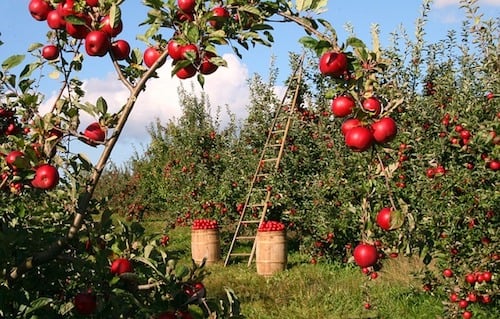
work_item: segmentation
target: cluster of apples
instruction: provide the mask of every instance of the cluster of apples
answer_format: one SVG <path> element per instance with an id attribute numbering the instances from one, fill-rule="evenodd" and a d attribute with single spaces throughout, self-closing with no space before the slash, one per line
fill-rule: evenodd
<path id="1" fill-rule="evenodd" d="M 20 150 L 13 150 L 3 156 L 6 166 L 8 170 L 2 172 L 0 176 L 0 185 L 4 186 L 8 180 L 12 180 L 8 186 L 13 193 L 20 193 L 27 185 L 31 184 L 32 187 L 44 190 L 49 190 L 55 188 L 59 182 L 60 177 L 57 167 L 48 163 L 40 163 L 33 166 L 31 156 Z M 25 182 L 29 180 L 29 184 Z"/>
<path id="2" fill-rule="evenodd" d="M 269 221 L 265 221 L 261 223 L 258 229 L 259 232 L 278 231 L 282 231 L 285 230 L 285 224 L 278 221 L 274 221 L 270 220 Z"/>
<path id="3" fill-rule="evenodd" d="M 397 135 L 397 126 L 395 120 L 388 116 L 379 118 L 382 111 L 382 104 L 380 99 L 374 95 L 361 99 L 359 108 L 357 101 L 351 96 L 346 94 L 335 97 L 332 101 L 331 106 L 331 111 L 334 116 L 340 118 L 350 117 L 343 122 L 341 129 L 346 145 L 354 151 L 361 152 L 370 148 L 374 143 L 383 144 L 392 140 Z M 319 67 L 320 71 L 323 75 L 348 80 L 350 76 L 348 68 L 349 62 L 347 55 L 343 52 L 329 51 L 322 54 L 319 61 Z M 357 114 L 363 114 L 369 121 L 363 121 Z"/>
<path id="4" fill-rule="evenodd" d="M 101 57 L 110 52 L 116 60 L 126 60 L 130 53 L 130 46 L 128 42 L 124 40 L 112 40 L 123 31 L 123 24 L 120 18 L 112 18 L 108 15 L 103 15 L 99 8 L 99 0 L 85 0 L 85 6 L 80 8 L 80 2 L 73 0 L 64 0 L 53 6 L 50 1 L 42 0 L 31 0 L 28 7 L 30 13 L 35 20 L 40 21 L 45 21 L 50 29 L 63 31 L 75 39 L 79 39 L 84 40 L 86 53 L 90 56 L 97 56 Z M 58 58 L 60 53 L 60 49 L 57 45 L 49 44 L 42 48 L 42 56 L 48 60 L 54 60 Z"/>
<path id="5" fill-rule="evenodd" d="M 218 65 L 213 62 L 218 57 L 214 52 L 206 50 L 194 43 L 189 43 L 177 36 L 173 36 L 168 42 L 165 48 L 157 47 L 148 47 L 144 52 L 143 60 L 147 67 L 151 67 L 161 56 L 165 50 L 172 59 L 172 65 L 174 66 L 175 74 L 179 79 L 187 79 L 195 76 L 198 72 L 204 75 L 208 75 L 214 73 L 218 69 Z M 196 0 L 177 0 L 177 18 L 180 22 L 185 21 L 194 21 L 196 16 L 195 14 L 196 4 Z M 210 11 L 212 15 L 208 22 L 215 29 L 220 29 L 225 22 L 230 16 L 229 12 L 225 7 L 217 6 Z"/>
<path id="6" fill-rule="evenodd" d="M 214 229 L 218 229 L 218 223 L 216 220 L 208 219 L 194 219 L 192 223 L 192 230 L 203 230 Z"/>

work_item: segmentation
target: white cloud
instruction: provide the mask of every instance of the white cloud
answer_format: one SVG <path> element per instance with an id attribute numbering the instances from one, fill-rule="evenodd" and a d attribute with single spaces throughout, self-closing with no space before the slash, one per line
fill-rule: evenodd
<path id="1" fill-rule="evenodd" d="M 178 95 L 178 89 L 181 84 L 190 92 L 192 86 L 197 94 L 201 94 L 202 89 L 195 78 L 182 81 L 175 77 L 171 77 L 171 64 L 167 61 L 166 65 L 158 70 L 159 77 L 149 80 L 145 91 L 141 93 L 127 122 L 113 153 L 112 158 L 114 162 L 120 162 L 129 158 L 133 150 L 129 144 L 143 145 L 149 141 L 147 130 L 148 126 L 157 119 L 164 123 L 173 118 L 179 118 L 181 111 Z M 204 91 L 208 97 L 213 112 L 221 105 L 221 115 L 226 115 L 226 107 L 239 118 L 245 117 L 249 96 L 247 81 L 249 76 L 247 67 L 233 54 L 223 55 L 229 66 L 219 68 L 216 72 L 205 77 Z M 105 79 L 95 78 L 85 80 L 82 88 L 86 93 L 84 100 L 95 103 L 98 97 L 102 96 L 108 104 L 109 112 L 115 112 L 126 103 L 129 94 L 127 89 L 117 78 L 115 74 L 109 74 Z M 92 160 L 96 160 L 99 155 L 101 148 L 89 150 L 87 146 L 82 145 L 87 148 L 83 150 Z M 80 132 L 91 122 L 96 120 L 87 115 L 82 115 Z M 51 106 L 56 97 L 52 96 L 45 104 L 44 110 L 48 110 L 47 104 Z M 227 118 L 221 117 L 222 123 L 227 122 Z"/>
<path id="2" fill-rule="evenodd" d="M 433 5 L 437 8 L 442 8 L 450 6 L 455 6 L 459 5 L 460 0 L 435 0 Z M 500 0 L 479 0 L 479 5 L 499 6 L 500 6 Z"/>

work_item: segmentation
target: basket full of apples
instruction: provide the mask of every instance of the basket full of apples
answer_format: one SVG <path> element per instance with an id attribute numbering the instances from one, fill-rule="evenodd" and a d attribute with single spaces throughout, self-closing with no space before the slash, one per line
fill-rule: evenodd
<path id="1" fill-rule="evenodd" d="M 216 220 L 208 219 L 197 219 L 193 221 L 191 229 L 191 243 L 192 259 L 198 264 L 205 262 L 206 265 L 210 265 L 218 262 L 221 258 L 220 238 L 218 222 Z"/>

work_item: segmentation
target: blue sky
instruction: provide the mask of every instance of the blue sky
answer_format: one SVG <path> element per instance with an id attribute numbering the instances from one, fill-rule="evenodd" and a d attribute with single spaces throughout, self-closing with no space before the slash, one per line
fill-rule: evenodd
<path id="1" fill-rule="evenodd" d="M 248 94 L 245 80 L 253 73 L 267 74 L 272 55 L 276 58 L 276 64 L 281 70 L 281 77 L 286 77 L 288 73 L 288 51 L 300 52 L 301 48 L 297 41 L 305 32 L 291 24 L 275 24 L 275 43 L 272 48 L 262 47 L 247 52 L 242 49 L 243 59 L 239 60 L 226 49 L 221 51 L 229 61 L 229 68 L 218 71 L 207 78 L 205 89 L 213 106 L 227 106 L 235 113 L 244 116 Z M 340 43 L 347 37 L 344 26 L 347 22 L 352 25 L 357 36 L 370 45 L 370 30 L 372 23 L 380 26 L 382 46 L 386 46 L 392 32 L 402 26 L 406 29 L 408 34 L 413 38 L 415 23 L 421 10 L 421 0 L 353 0 L 345 1 L 329 0 L 328 11 L 319 16 L 329 21 L 337 31 Z M 180 81 L 170 78 L 170 70 L 168 63 L 159 72 L 160 78 L 151 82 L 146 93 L 141 96 L 122 137 L 112 156 L 114 162 L 120 163 L 129 158 L 134 149 L 141 150 L 148 137 L 145 127 L 156 118 L 166 121 L 181 114 L 176 97 L 176 91 Z M 5 44 L 0 47 L 0 62 L 13 53 L 23 53 L 34 42 L 44 42 L 48 28 L 44 22 L 35 21 L 28 13 L 28 0 L 0 0 L 0 9 L 4 16 L 0 20 L 0 38 Z M 114 75 L 109 59 L 97 58 L 89 58 L 82 73 L 78 76 L 84 80 L 90 102 L 103 95 L 111 106 L 115 104 L 117 108 L 125 101 L 127 94 Z M 449 29 L 460 29 L 464 14 L 458 7 L 458 0 L 435 0 L 426 29 L 426 39 L 431 42 L 443 39 Z M 144 31 L 137 26 L 145 17 L 147 10 L 139 0 L 127 0 L 122 7 L 122 17 L 125 25 L 123 33 L 119 37 L 128 40 L 133 47 L 144 49 L 146 45 L 134 39 L 136 35 Z M 480 0 L 480 12 L 487 17 L 499 17 L 500 9 L 500 0 Z M 86 152 L 91 158 L 96 159 L 101 150 L 82 147 L 82 152 Z M 45 93 L 49 102 L 53 93 L 49 89 Z M 57 79 L 50 83 L 47 87 L 57 87 Z M 89 123 L 93 119 L 85 119 Z"/>

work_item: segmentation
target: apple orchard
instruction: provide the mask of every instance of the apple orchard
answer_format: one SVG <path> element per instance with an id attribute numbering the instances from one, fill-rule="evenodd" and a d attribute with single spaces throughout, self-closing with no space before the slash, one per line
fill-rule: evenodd
<path id="1" fill-rule="evenodd" d="M 377 27 L 372 30 L 372 48 L 353 35 L 340 40 L 331 24 L 318 15 L 327 1 L 259 1 L 143 0 L 149 11 L 144 19 L 145 33 L 137 36 L 145 46 L 133 49 L 127 40 L 120 38 L 123 27 L 119 0 L 30 0 L 25 14 L 47 30 L 47 37 L 30 46 L 27 53 L 2 57 L 0 92 L 0 230 L 1 246 L 0 318 L 195 318 L 191 306 L 198 306 L 204 318 L 235 318 L 230 289 L 225 301 L 210 303 L 203 282 L 207 275 L 205 267 L 180 265 L 169 257 L 168 235 L 147 233 L 141 223 L 145 218 L 160 218 L 171 227 L 220 228 L 225 251 L 242 209 L 247 188 L 276 108 L 282 106 L 273 91 L 274 83 L 250 82 L 249 116 L 241 126 L 219 127 L 207 112 L 207 105 L 184 91 L 178 92 L 184 112 L 179 122 L 158 123 L 150 129 L 152 140 L 145 153 L 136 156 L 125 172 L 107 164 L 138 97 L 166 62 L 172 65 L 172 76 L 182 79 L 196 78 L 202 88 L 206 77 L 227 65 L 217 50 L 226 45 L 241 57 L 240 50 L 251 50 L 256 45 L 273 46 L 273 23 L 287 23 L 306 32 L 298 41 L 306 53 L 298 107 L 287 140 L 285 157 L 268 187 L 273 193 L 267 218 L 260 228 L 269 231 L 286 229 L 296 243 L 297 250 L 310 256 L 311 263 L 337 263 L 360 268 L 368 281 L 376 279 L 385 259 L 416 256 L 427 267 L 416 275 L 422 283 L 418 290 L 442 298 L 444 318 L 494 318 L 499 308 L 499 208 L 500 131 L 498 35 L 498 21 L 483 20 L 477 13 L 477 1 L 459 1 L 466 13 L 462 34 L 450 32 L 449 37 L 437 43 L 426 43 L 424 27 L 431 1 L 423 0 L 422 15 L 416 26 L 415 41 L 404 34 L 395 34 L 392 48 L 380 48 Z M 116 113 L 111 113 L 104 98 L 85 103 L 79 71 L 95 59 L 107 59 L 130 95 Z M 62 79 L 57 98 L 47 113 L 38 110 L 46 100 L 38 84 L 55 69 Z M 95 164 L 71 147 L 79 142 L 103 151 Z M 297 68 L 299 56 L 290 54 L 290 65 Z M 89 116 L 95 120 L 85 123 L 80 120 Z M 291 77 L 286 85 L 296 85 Z"/>

